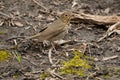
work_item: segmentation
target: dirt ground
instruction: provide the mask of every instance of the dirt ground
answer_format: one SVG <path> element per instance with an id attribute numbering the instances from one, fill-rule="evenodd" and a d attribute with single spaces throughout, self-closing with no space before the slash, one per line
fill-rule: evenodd
<path id="1" fill-rule="evenodd" d="M 120 35 L 119 35 L 115 33 L 100 42 L 96 41 L 103 36 L 107 30 L 107 29 L 106 25 L 96 25 L 87 23 L 71 23 L 71 27 L 68 33 L 65 37 L 64 40 L 70 40 L 74 42 L 68 44 L 58 46 L 56 52 L 53 51 L 52 54 L 53 63 L 55 63 L 55 65 L 51 65 L 49 61 L 48 52 L 51 47 L 51 46 L 44 47 L 41 43 L 32 41 L 33 40 L 29 40 L 23 43 L 20 44 L 23 45 L 19 47 L 18 50 L 8 49 L 9 47 L 14 46 L 14 40 L 5 41 L 7 40 L 7 39 L 18 36 L 29 36 L 35 34 L 39 32 L 43 29 L 46 24 L 50 23 L 56 19 L 56 15 L 57 15 L 68 10 L 72 12 L 81 13 L 87 13 L 95 15 L 119 15 L 120 13 L 120 0 L 8 0 L 0 0 L 0 49 L 3 50 L 7 50 L 10 52 L 16 51 L 18 52 L 17 53 L 21 55 L 21 61 L 19 62 L 14 58 L 1 62 L 0 63 L 0 80 L 42 80 L 39 75 L 47 70 L 53 70 L 57 68 L 59 68 L 60 64 L 59 60 L 65 60 L 69 59 L 72 55 L 72 51 L 70 51 L 70 47 L 82 46 L 86 45 L 85 52 L 84 50 L 84 55 L 95 58 L 94 59 L 91 64 L 92 68 L 92 69 L 88 70 L 89 75 L 85 76 L 84 77 L 71 74 L 61 75 L 55 71 L 58 76 L 56 75 L 50 75 L 49 77 L 45 77 L 43 80 L 62 80 L 63 77 L 66 80 L 120 80 L 120 48 Z M 19 44 L 22 39 L 17 37 L 16 41 Z M 115 57 L 113 56 L 117 56 L 117 57 L 110 59 L 105 60 L 105 58 Z M 77 44 L 74 40 L 78 40 Z M 82 50 L 84 48 L 78 48 Z M 67 55 L 68 52 L 68 57 Z"/>

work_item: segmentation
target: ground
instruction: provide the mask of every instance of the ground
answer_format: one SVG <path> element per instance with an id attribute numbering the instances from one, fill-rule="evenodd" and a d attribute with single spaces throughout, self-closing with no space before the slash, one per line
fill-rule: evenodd
<path id="1" fill-rule="evenodd" d="M 46 24 L 50 23 L 56 19 L 57 15 L 68 10 L 69 11 L 77 13 L 87 13 L 95 15 L 118 15 L 119 17 L 120 7 L 120 1 L 118 0 L 9 0 L 11 1 L 5 0 L 0 0 L 0 18 L 1 16 L 0 23 L 0 49 L 3 50 L 7 51 L 12 54 L 12 59 L 10 56 L 10 59 L 3 61 L 0 62 L 0 79 L 3 80 L 42 80 L 40 74 L 45 75 L 44 73 L 48 70 L 51 71 L 56 69 L 60 67 L 60 60 L 67 60 L 73 57 L 71 47 L 74 48 L 77 46 L 81 47 L 76 50 L 82 49 L 80 50 L 84 49 L 84 55 L 94 59 L 90 59 L 91 61 L 90 65 L 92 66 L 92 69 L 88 70 L 89 75 L 84 76 L 80 76 L 72 74 L 61 75 L 58 71 L 54 71 L 57 72 L 55 73 L 61 76 L 67 80 L 120 80 L 120 47 L 120 35 L 116 34 L 115 33 L 100 42 L 96 41 L 101 38 L 105 33 L 107 30 L 107 26 L 105 25 L 96 25 L 88 23 L 72 23 L 71 21 L 71 27 L 65 37 L 64 40 L 70 40 L 74 42 L 66 44 L 56 47 L 57 51 L 52 51 L 52 57 L 54 65 L 51 64 L 49 60 L 48 54 L 47 54 L 51 47 L 51 46 L 46 47 L 42 45 L 38 42 L 34 42 L 31 40 L 29 40 L 25 42 L 20 43 L 20 42 L 23 38 L 16 39 L 16 42 L 21 45 L 18 49 L 8 49 L 9 47 L 14 46 L 14 41 L 12 40 L 7 40 L 7 39 L 18 36 L 29 36 L 35 34 L 39 32 L 43 29 Z M 61 78 L 57 76 L 49 75 L 51 76 L 46 76 L 43 80 L 61 80 Z M 118 56 L 117 57 L 110 59 L 104 60 L 104 58 L 112 57 L 116 56 Z M 81 46 L 85 46 L 85 48 L 80 48 L 82 47 Z M 20 61 L 18 57 L 22 57 L 20 59 Z M 73 4 L 76 2 L 75 6 Z M 17 55 L 17 58 L 14 56 Z M 73 41 L 77 40 L 77 42 Z M 16 50 L 16 54 L 14 54 L 15 52 Z"/>

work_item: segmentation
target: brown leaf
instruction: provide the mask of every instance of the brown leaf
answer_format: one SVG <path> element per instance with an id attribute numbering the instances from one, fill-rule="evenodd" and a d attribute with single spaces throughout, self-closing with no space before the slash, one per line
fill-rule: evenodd
<path id="1" fill-rule="evenodd" d="M 14 21 L 14 24 L 19 27 L 23 27 L 24 25 L 24 24 L 18 21 Z"/>

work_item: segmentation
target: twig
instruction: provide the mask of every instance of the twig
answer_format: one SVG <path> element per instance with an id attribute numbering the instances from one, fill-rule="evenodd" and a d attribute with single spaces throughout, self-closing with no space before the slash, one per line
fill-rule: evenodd
<path id="1" fill-rule="evenodd" d="M 22 57 L 22 58 L 30 63 L 34 66 L 38 67 L 38 65 L 34 63 L 34 62 L 29 60 L 28 57 Z"/>
<path id="2" fill-rule="evenodd" d="M 113 59 L 118 58 L 118 55 L 114 55 L 114 56 L 109 57 L 105 57 L 101 60 L 104 61 Z"/>
<path id="3" fill-rule="evenodd" d="M 47 10 L 47 8 L 42 5 L 35 0 L 32 1 L 44 9 Z"/>
<path id="4" fill-rule="evenodd" d="M 118 22 L 116 23 L 111 26 L 110 27 L 108 30 L 108 32 L 110 32 L 114 30 L 115 29 L 119 29 L 120 27 L 120 22 Z"/>
<path id="5" fill-rule="evenodd" d="M 52 65 L 53 63 L 53 62 L 51 58 L 52 51 L 52 47 L 51 49 L 49 49 L 48 55 L 49 61 Z"/>
<path id="6" fill-rule="evenodd" d="M 105 35 L 103 37 L 99 38 L 97 42 L 99 42 L 106 38 L 107 36 L 108 38 L 108 34 L 106 32 Z"/>
<path id="7" fill-rule="evenodd" d="M 51 69 L 48 70 L 51 75 L 54 76 L 55 76 L 63 80 L 64 80 L 64 78 L 56 73 L 55 74 L 54 70 L 49 70 Z"/>
<path id="8" fill-rule="evenodd" d="M 94 76 L 94 74 L 95 76 L 97 72 L 93 72 L 95 73 L 92 73 L 88 76 L 87 76 L 86 80 L 89 80 L 89 78 Z"/>
<path id="9" fill-rule="evenodd" d="M 30 73 L 35 74 L 41 73 L 41 70 L 37 71 L 34 71 Z"/>
<path id="10" fill-rule="evenodd" d="M 10 16 L 2 12 L 0 12 L 0 14 L 9 18 Z"/>
<path id="11" fill-rule="evenodd" d="M 104 79 L 97 77 L 95 78 L 98 80 L 104 80 Z"/>
<path id="12" fill-rule="evenodd" d="M 102 59 L 95 58 L 94 60 L 97 61 L 105 61 L 117 58 L 120 56 L 117 55 L 113 55 L 115 56 L 105 57 Z"/>
<path id="13" fill-rule="evenodd" d="M 98 42 L 102 41 L 104 38 L 109 37 L 112 33 L 117 32 L 119 35 L 119 30 L 116 30 L 120 28 L 120 22 L 118 22 L 116 23 L 111 26 L 110 27 L 107 31 L 104 36 L 99 39 Z"/>
<path id="14" fill-rule="evenodd" d="M 25 36 L 15 36 L 17 37 L 12 37 L 7 39 L 6 41 L 7 41 L 19 38 L 25 38 Z"/>
<path id="15" fill-rule="evenodd" d="M 111 25 L 116 23 L 120 21 L 120 16 L 105 16 L 95 15 L 80 13 L 82 14 L 74 14 L 75 16 L 75 18 L 73 18 L 73 22 L 75 20 L 79 21 L 77 20 L 82 21 L 89 23 L 101 25 Z"/>
<path id="16" fill-rule="evenodd" d="M 14 38 L 13 42 L 14 40 L 15 45 L 17 45 L 17 42 Z"/>

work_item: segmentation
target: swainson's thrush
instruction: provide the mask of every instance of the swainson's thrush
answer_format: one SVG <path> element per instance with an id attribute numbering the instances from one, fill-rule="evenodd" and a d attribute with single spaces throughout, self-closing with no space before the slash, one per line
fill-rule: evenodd
<path id="1" fill-rule="evenodd" d="M 45 40 L 52 41 L 58 40 L 64 37 L 67 31 L 70 21 L 71 17 L 73 16 L 71 12 L 64 12 L 59 18 L 52 23 L 47 25 L 46 27 L 47 27 L 45 30 L 39 33 L 36 33 L 38 34 L 25 38 L 28 39 L 39 39 L 37 40 L 41 42 Z"/>

